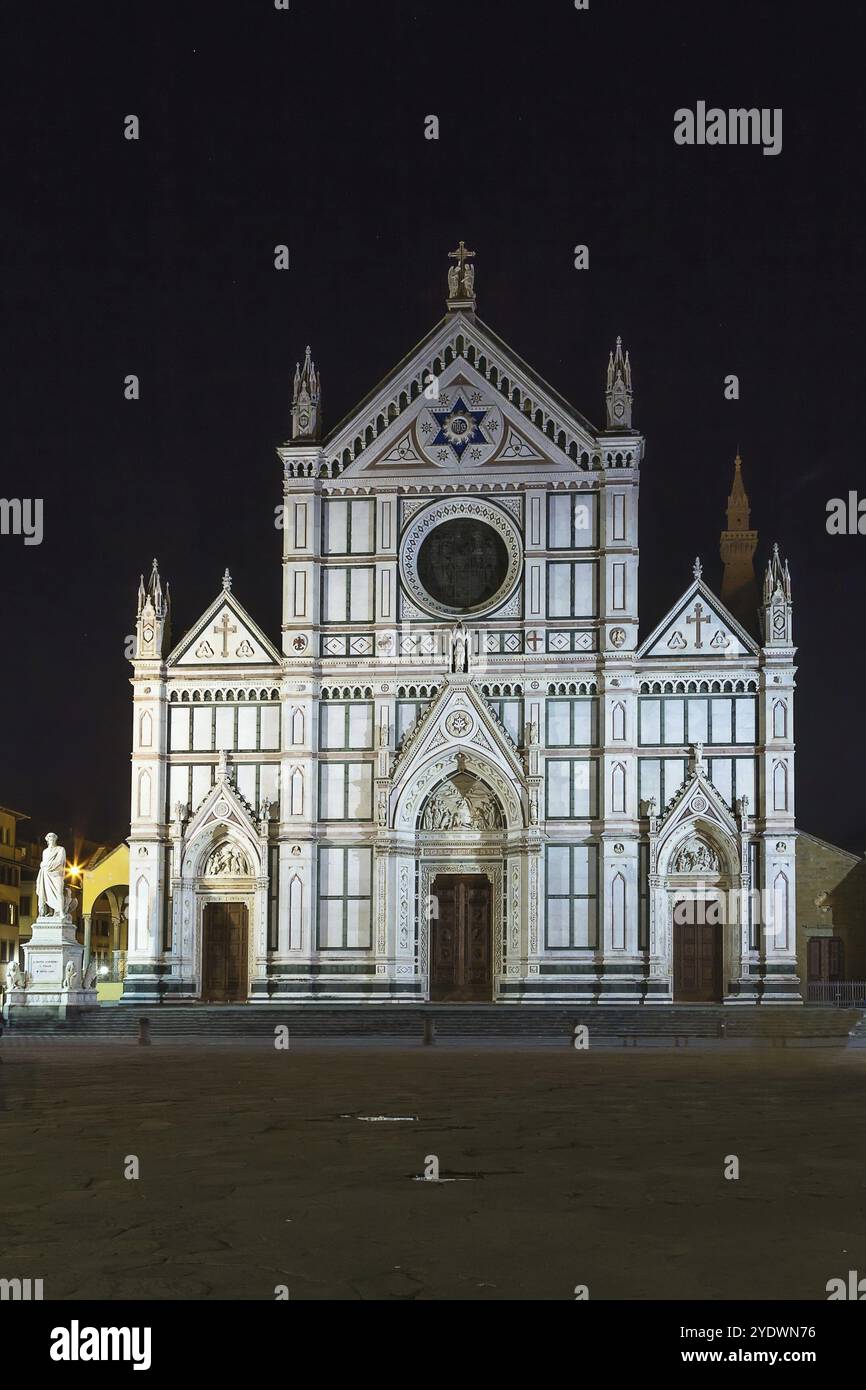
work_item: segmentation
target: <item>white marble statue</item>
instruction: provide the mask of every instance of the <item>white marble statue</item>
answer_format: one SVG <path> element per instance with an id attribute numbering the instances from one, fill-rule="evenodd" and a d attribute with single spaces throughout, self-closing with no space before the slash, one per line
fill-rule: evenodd
<path id="1" fill-rule="evenodd" d="M 39 914 L 44 915 L 49 911 L 60 917 L 64 912 L 64 901 L 66 861 L 66 853 L 64 848 L 57 843 L 58 836 L 50 831 L 45 837 L 47 846 L 43 853 L 36 883 L 36 890 Z"/>
<path id="2" fill-rule="evenodd" d="M 459 622 L 452 630 L 451 637 L 451 670 L 455 673 L 466 673 L 469 668 L 469 652 L 468 633 L 463 623 Z"/>
<path id="3" fill-rule="evenodd" d="M 63 989 L 70 990 L 74 988 L 77 974 L 76 968 L 74 963 L 71 959 L 66 966 L 63 979 Z"/>

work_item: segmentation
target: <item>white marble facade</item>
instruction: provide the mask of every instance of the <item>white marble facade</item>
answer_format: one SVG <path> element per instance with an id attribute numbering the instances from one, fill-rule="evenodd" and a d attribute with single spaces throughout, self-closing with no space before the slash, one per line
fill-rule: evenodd
<path id="1" fill-rule="evenodd" d="M 168 634 L 169 606 L 156 565 L 139 592 L 134 688 L 129 950 L 124 1001 L 203 997 L 203 923 L 210 904 L 241 905 L 248 928 L 236 996 L 249 1000 L 422 1001 L 429 998 L 437 874 L 482 875 L 490 884 L 491 998 L 497 1001 L 668 1002 L 675 996 L 674 909 L 682 895 L 725 894 L 718 998 L 733 1004 L 796 999 L 792 612 L 788 571 L 774 551 L 752 635 L 726 610 L 694 564 L 694 578 L 651 632 L 638 615 L 638 491 L 645 439 L 633 426 L 632 368 L 618 341 L 607 368 L 604 428 L 594 427 L 545 384 L 477 316 L 472 283 L 453 268 L 446 315 L 343 425 L 322 434 L 319 380 L 309 352 L 295 375 L 291 439 L 278 449 L 283 495 L 275 489 L 283 582 L 281 641 L 271 641 L 239 602 L 227 573 L 210 608 L 172 648 Z M 696 542 L 671 533 L 690 575 Z"/>

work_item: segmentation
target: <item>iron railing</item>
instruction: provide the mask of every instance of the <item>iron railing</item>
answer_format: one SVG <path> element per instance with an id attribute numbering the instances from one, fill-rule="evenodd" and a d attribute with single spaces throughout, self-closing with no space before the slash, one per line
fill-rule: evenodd
<path id="1" fill-rule="evenodd" d="M 819 982 L 808 982 L 806 988 L 807 1003 L 833 1005 L 844 1007 L 866 1007 L 866 981 L 821 981 Z"/>

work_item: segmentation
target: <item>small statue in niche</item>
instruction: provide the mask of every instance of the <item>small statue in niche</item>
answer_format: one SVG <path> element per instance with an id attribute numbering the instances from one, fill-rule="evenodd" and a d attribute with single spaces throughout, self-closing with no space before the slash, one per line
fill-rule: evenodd
<path id="1" fill-rule="evenodd" d="M 451 635 L 451 673 L 467 673 L 469 669 L 469 640 L 467 630 L 461 620 L 453 627 Z"/>

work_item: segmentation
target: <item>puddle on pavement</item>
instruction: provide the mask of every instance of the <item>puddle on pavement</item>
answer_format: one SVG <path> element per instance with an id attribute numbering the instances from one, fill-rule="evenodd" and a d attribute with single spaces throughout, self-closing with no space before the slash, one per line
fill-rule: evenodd
<path id="1" fill-rule="evenodd" d="M 465 1172 L 443 1173 L 437 1178 L 428 1177 L 424 1175 L 411 1175 L 413 1181 L 434 1184 L 439 1184 L 449 1182 L 465 1182 L 483 1179 L 487 1174 L 478 1171 L 476 1172 Z"/>
<path id="2" fill-rule="evenodd" d="M 417 1122 L 419 1117 L 415 1115 L 371 1115 L 349 1114 L 342 1114 L 337 1117 L 343 1119 L 354 1119 L 363 1122 L 377 1123 L 386 1122 Z"/>

